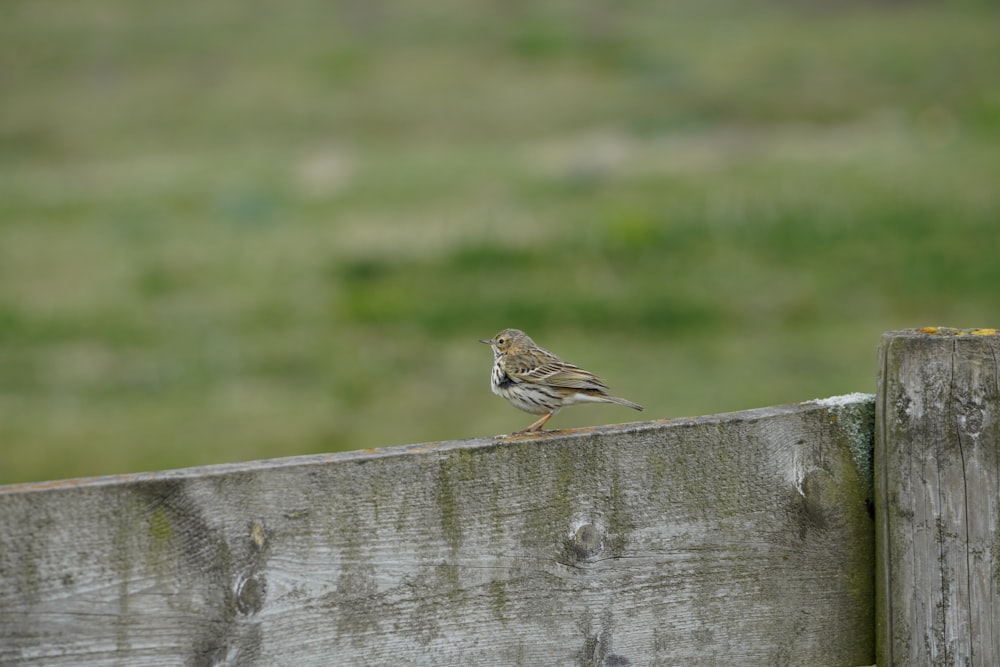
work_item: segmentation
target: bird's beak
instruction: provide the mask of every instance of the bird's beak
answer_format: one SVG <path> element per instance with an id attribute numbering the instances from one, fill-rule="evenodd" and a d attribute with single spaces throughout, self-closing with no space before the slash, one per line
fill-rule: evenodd
<path id="1" fill-rule="evenodd" d="M 494 342 L 490 339 L 479 339 L 479 342 L 490 345 L 494 344 L 492 343 Z"/>

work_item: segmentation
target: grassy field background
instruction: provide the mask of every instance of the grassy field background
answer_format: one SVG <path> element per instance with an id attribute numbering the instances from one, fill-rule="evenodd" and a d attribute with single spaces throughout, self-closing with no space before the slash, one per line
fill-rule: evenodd
<path id="1" fill-rule="evenodd" d="M 497 434 L 525 426 L 532 420 L 488 392 L 489 349 L 475 341 L 509 325 L 525 329 L 542 345 L 606 377 L 615 392 L 647 405 L 641 418 L 667 418 L 756 407 L 875 388 L 875 347 L 883 330 L 922 325 L 993 326 L 1000 324 L 1000 15 L 989 3 L 691 3 L 361 2 L 174 2 L 14 0 L 0 7 L 0 469 L 0 483 L 142 470 Z M 565 410 L 550 425 L 563 428 L 636 419 L 636 413 L 613 405 Z"/>

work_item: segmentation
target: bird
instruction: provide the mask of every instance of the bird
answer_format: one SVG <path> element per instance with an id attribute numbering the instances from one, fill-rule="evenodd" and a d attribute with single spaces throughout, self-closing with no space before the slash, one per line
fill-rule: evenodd
<path id="1" fill-rule="evenodd" d="M 508 327 L 491 338 L 479 340 L 491 347 L 494 354 L 494 363 L 491 374 L 491 390 L 522 411 L 542 416 L 523 430 L 516 431 L 513 435 L 537 432 L 563 407 L 580 403 L 593 402 L 615 403 L 639 411 L 643 410 L 642 406 L 626 399 L 608 394 L 604 381 L 589 371 L 564 361 L 556 355 L 540 347 L 525 332 Z"/>

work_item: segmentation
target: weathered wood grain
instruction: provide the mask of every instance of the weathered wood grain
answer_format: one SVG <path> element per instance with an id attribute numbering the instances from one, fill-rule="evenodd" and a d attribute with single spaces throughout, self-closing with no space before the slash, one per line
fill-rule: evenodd
<path id="1" fill-rule="evenodd" d="M 869 510 L 873 400 L 868 396 L 707 417 L 563 432 L 535 437 L 441 443 L 148 474 L 0 488 L 0 665 L 607 665 L 870 665 L 874 652 L 874 532 Z"/>
<path id="2" fill-rule="evenodd" d="M 877 405 L 876 470 L 879 503 L 877 515 L 878 565 L 878 664 L 883 667 L 903 665 L 937 666 L 952 665 L 992 667 L 1000 663 L 1000 543 L 1000 380 L 1000 337 L 992 330 L 935 329 L 889 332 L 881 341 Z"/>

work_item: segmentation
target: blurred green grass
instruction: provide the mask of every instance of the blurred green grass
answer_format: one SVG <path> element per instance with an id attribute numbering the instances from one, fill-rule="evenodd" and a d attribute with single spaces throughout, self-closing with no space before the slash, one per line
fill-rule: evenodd
<path id="1" fill-rule="evenodd" d="M 509 325 L 525 329 L 543 345 L 606 377 L 615 392 L 645 404 L 649 419 L 718 412 L 874 389 L 874 349 L 883 330 L 920 325 L 995 326 L 1000 295 L 1000 14 L 989 4 L 850 3 L 835 9 L 814 3 L 515 3 L 401 2 L 178 3 L 156 6 L 112 0 L 73 4 L 34 0 L 5 3 L 0 14 L 0 329 L 0 483 L 162 468 L 509 432 L 531 420 L 488 392 L 489 351 L 475 341 Z M 630 411 L 594 405 L 560 413 L 554 428 L 635 419 Z"/>

